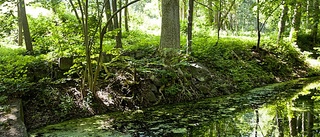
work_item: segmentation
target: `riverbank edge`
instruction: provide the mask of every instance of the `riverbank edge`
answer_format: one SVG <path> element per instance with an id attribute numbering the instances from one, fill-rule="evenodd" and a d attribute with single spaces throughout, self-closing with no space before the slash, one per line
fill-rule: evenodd
<path id="1" fill-rule="evenodd" d="M 1 108 L 6 108 L 6 111 L 2 111 L 0 112 L 1 116 L 0 121 L 1 124 L 0 129 L 0 136 L 3 137 L 28 137 L 27 129 L 24 123 L 24 116 L 23 111 L 22 100 L 20 99 L 13 99 L 7 104 L 3 104 L 2 103 Z"/>

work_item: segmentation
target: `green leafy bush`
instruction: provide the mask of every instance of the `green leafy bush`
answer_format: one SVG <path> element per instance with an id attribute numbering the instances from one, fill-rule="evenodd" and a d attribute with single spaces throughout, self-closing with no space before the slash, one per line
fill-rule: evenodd
<path id="1" fill-rule="evenodd" d="M 21 49 L 17 49 L 1 48 L 0 51 L 0 93 L 1 95 L 5 95 L 13 97 L 21 97 L 25 95 L 25 93 L 35 88 L 34 86 L 38 80 L 44 77 L 49 77 L 50 75 L 49 74 L 44 76 L 40 73 L 47 73 L 48 65 L 41 57 L 36 57 L 28 55 L 24 55 L 25 51 Z"/>

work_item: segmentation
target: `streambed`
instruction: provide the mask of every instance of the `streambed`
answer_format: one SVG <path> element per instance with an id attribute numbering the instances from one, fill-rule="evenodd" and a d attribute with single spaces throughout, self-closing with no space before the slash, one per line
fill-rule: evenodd
<path id="1" fill-rule="evenodd" d="M 275 84 L 260 88 L 255 89 L 247 92 L 223 96 L 216 98 L 211 98 L 195 102 L 191 102 L 180 104 L 158 106 L 146 109 L 127 112 L 118 112 L 95 116 L 88 118 L 76 119 L 45 127 L 30 131 L 30 136 L 34 137 L 39 136 L 62 137 L 79 136 L 92 136 L 96 137 L 111 136 L 138 136 L 142 137 L 147 136 L 233 136 L 271 136 L 306 135 L 320 136 L 320 120 L 319 116 L 320 112 L 320 76 L 315 78 L 301 79 Z"/>

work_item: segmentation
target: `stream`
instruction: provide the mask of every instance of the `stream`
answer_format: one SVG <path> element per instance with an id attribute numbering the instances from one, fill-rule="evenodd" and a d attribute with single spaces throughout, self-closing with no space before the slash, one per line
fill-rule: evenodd
<path id="1" fill-rule="evenodd" d="M 223 96 L 215 98 L 210 98 L 194 102 L 179 104 L 158 106 L 145 109 L 126 112 L 116 112 L 103 115 L 94 116 L 89 118 L 75 119 L 33 130 L 29 132 L 31 137 L 43 136 L 58 137 L 83 137 L 87 136 L 98 137 L 118 136 L 149 137 L 159 136 L 178 137 L 216 137 L 220 136 L 225 137 L 230 137 L 234 136 L 241 137 L 268 137 L 301 136 L 320 137 L 320 77 L 304 78 L 276 84 L 254 89 L 246 92 Z"/>

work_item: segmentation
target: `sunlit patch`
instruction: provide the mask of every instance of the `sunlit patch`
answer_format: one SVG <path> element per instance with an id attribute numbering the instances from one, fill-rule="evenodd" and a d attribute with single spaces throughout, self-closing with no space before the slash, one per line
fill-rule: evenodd
<path id="1" fill-rule="evenodd" d="M 307 57 L 306 61 L 310 66 L 316 68 L 320 68 L 320 61 L 316 59 L 308 58 Z"/>

